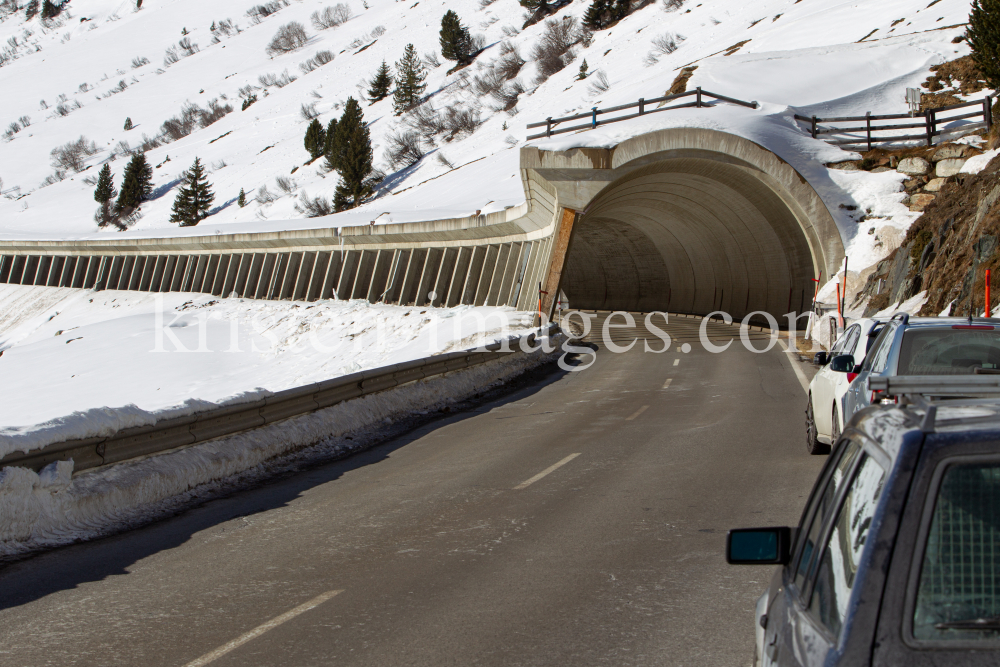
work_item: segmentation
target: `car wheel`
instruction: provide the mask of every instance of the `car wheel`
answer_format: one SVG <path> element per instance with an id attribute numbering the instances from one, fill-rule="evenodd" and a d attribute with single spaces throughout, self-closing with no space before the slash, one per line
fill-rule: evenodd
<path id="1" fill-rule="evenodd" d="M 832 445 L 836 445 L 836 443 L 839 439 L 841 432 L 838 410 L 836 405 L 834 405 L 833 409 L 831 427 L 831 441 Z"/>
<path id="2" fill-rule="evenodd" d="M 814 413 L 811 395 L 810 395 L 806 410 L 807 450 L 810 454 L 815 455 L 830 454 L 830 446 L 819 442 L 818 437 L 818 433 L 815 422 Z"/>

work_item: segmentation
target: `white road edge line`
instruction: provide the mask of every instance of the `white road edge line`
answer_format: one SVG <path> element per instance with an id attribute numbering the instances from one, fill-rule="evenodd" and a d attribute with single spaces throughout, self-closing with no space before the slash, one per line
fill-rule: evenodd
<path id="1" fill-rule="evenodd" d="M 632 420 L 636 418 L 649 408 L 647 404 L 638 409 L 635 413 L 626 418 L 626 422 Z"/>
<path id="2" fill-rule="evenodd" d="M 318 606 L 344 590 L 333 590 L 326 592 L 291 610 L 282 614 L 218 648 L 186 664 L 185 667 L 202 667 L 212 662 L 257 637 L 297 616 Z"/>
<path id="3" fill-rule="evenodd" d="M 673 361 L 673 366 L 678 366 L 679 364 L 680 359 L 678 358 Z"/>
<path id="4" fill-rule="evenodd" d="M 670 387 L 672 380 L 672 378 L 668 378 L 662 387 L 662 389 L 666 389 Z"/>
<path id="5" fill-rule="evenodd" d="M 805 393 L 809 393 L 809 381 L 802 370 L 799 366 L 797 357 L 783 340 L 779 340 L 780 345 L 781 344 L 789 358 L 790 364 L 800 383 Z"/>
<path id="6" fill-rule="evenodd" d="M 514 487 L 514 490 L 519 490 L 524 488 L 543 478 L 574 459 L 580 455 L 580 453 L 573 453 L 565 458 L 539 473 L 518 485 Z"/>

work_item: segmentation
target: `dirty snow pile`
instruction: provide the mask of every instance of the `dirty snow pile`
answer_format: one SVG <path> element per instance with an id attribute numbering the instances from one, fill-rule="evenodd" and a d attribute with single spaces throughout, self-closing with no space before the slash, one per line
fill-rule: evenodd
<path id="1" fill-rule="evenodd" d="M 109 435 L 123 428 L 152 424 L 161 419 L 195 413 L 220 405 L 253 401 L 274 392 L 351 373 L 460 349 L 468 349 L 529 330 L 533 314 L 487 307 L 421 308 L 373 305 L 365 301 L 325 301 L 302 303 L 215 298 L 208 295 L 171 293 L 161 294 L 0 285 L 0 372 L 6 381 L 0 384 L 0 457 L 17 450 L 27 451 L 68 439 Z"/>

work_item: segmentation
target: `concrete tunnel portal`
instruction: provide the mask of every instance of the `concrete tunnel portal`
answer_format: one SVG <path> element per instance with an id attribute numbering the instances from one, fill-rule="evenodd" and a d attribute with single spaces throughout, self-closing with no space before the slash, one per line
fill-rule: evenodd
<path id="1" fill-rule="evenodd" d="M 721 309 L 737 319 L 757 310 L 770 313 L 784 325 L 784 313 L 806 311 L 811 305 L 815 276 L 830 276 L 844 260 L 843 244 L 834 220 L 814 189 L 794 168 L 773 153 L 744 138 L 717 131 L 690 128 L 665 130 L 631 139 L 611 149 L 579 149 L 523 155 L 523 162 L 534 162 L 538 174 L 554 187 L 562 205 L 575 211 L 559 282 L 570 308 L 589 310 L 664 311 L 704 315 Z"/>

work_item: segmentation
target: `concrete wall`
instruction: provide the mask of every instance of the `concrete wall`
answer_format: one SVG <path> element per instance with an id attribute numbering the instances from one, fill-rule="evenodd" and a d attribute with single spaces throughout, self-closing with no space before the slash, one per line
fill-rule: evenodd
<path id="1" fill-rule="evenodd" d="M 373 226 L 151 239 L 123 238 L 108 234 L 106 239 L 83 241 L 0 241 L 0 283 L 164 292 L 199 292 L 247 298 L 311 301 L 333 298 L 422 306 L 505 305 L 524 310 L 536 309 L 543 289 L 542 308 L 548 310 L 561 287 L 573 307 L 705 313 L 722 308 L 737 316 L 757 309 L 780 314 L 808 303 L 814 274 L 831 275 L 843 258 L 843 247 L 833 219 L 809 184 L 776 155 L 743 138 L 711 130 L 671 129 L 631 139 L 612 149 L 577 149 L 561 152 L 521 149 L 521 175 L 527 203 L 501 212 L 465 218 Z"/>

